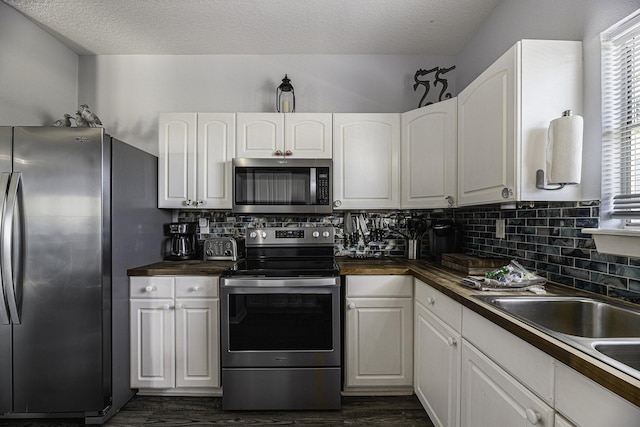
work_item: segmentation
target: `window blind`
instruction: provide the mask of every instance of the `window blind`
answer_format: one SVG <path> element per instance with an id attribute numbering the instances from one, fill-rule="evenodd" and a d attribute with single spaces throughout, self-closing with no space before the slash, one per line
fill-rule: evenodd
<path id="1" fill-rule="evenodd" d="M 602 205 L 603 213 L 611 218 L 625 219 L 626 225 L 639 224 L 633 219 L 640 219 L 640 11 L 603 33 L 601 38 L 602 50 L 602 86 L 603 108 L 602 117 L 603 137 L 602 160 Z"/>

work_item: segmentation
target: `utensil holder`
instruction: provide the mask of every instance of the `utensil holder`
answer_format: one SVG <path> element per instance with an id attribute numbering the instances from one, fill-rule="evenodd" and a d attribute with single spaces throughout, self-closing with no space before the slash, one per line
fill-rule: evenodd
<path id="1" fill-rule="evenodd" d="M 408 259 L 413 260 L 418 259 L 420 255 L 420 240 L 414 239 L 410 239 L 408 240 L 407 251 L 407 255 Z"/>

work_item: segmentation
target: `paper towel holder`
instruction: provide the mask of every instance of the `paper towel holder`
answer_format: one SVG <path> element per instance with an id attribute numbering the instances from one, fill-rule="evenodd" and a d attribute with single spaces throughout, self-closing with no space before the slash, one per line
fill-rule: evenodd
<path id="1" fill-rule="evenodd" d="M 547 187 L 545 183 L 545 175 L 544 170 L 540 169 L 539 168 L 536 172 L 536 187 L 537 189 L 546 190 L 559 190 L 563 188 L 568 184 L 565 183 L 556 184 L 558 185 L 555 187 Z"/>
<path id="2" fill-rule="evenodd" d="M 547 190 L 551 191 L 563 189 L 567 185 L 578 185 L 580 182 L 562 182 L 554 184 L 555 186 L 551 187 L 546 185 L 545 176 L 545 171 L 542 169 L 538 169 L 536 172 L 536 189 Z M 573 112 L 570 110 L 565 110 L 562 114 L 562 118 L 572 116 Z M 580 134 L 580 140 L 582 137 Z M 551 123 L 550 126 L 551 129 Z"/>

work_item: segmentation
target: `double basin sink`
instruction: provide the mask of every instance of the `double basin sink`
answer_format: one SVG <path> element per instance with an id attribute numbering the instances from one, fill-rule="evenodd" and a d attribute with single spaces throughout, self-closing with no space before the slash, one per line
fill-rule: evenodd
<path id="1" fill-rule="evenodd" d="M 558 296 L 508 296 L 476 295 L 475 297 L 511 315 L 561 341 L 598 359 L 640 380 L 640 308 L 630 307 L 626 305 L 590 297 Z"/>

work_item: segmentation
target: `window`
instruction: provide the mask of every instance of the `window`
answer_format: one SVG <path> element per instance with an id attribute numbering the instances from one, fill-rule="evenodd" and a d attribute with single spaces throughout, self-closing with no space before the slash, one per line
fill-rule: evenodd
<path id="1" fill-rule="evenodd" d="M 602 195 L 600 225 L 599 229 L 582 229 L 585 233 L 593 235 L 598 252 L 633 257 L 640 257 L 640 9 L 601 34 L 602 60 L 602 126 L 603 130 L 602 157 Z"/>
<path id="2" fill-rule="evenodd" d="M 602 162 L 603 166 L 601 228 L 633 229 L 640 231 L 640 10 L 602 33 L 602 91 L 603 107 L 602 111 L 603 141 Z"/>

